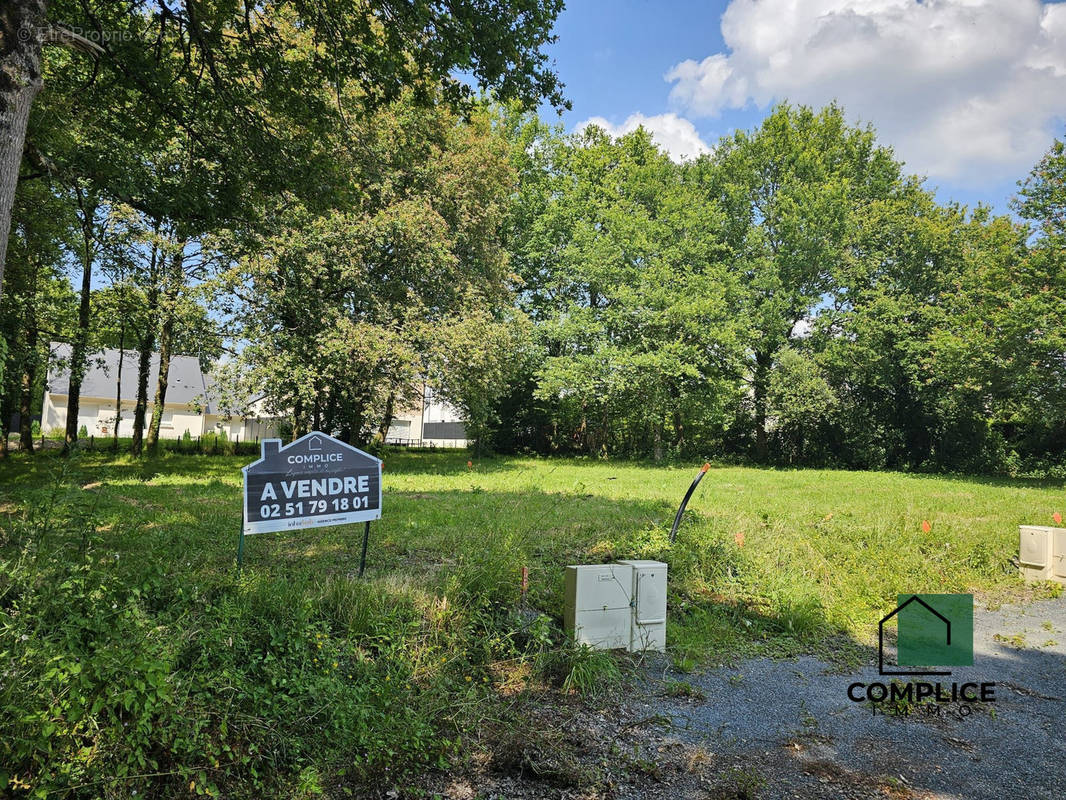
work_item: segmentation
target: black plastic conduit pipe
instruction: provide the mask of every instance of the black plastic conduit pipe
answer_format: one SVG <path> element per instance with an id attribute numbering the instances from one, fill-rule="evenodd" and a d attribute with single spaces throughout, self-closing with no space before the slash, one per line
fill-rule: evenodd
<path id="1" fill-rule="evenodd" d="M 692 495 L 699 483 L 710 468 L 710 463 L 704 463 L 699 472 L 691 484 L 682 501 L 676 515 L 671 529 L 669 542 L 670 540 L 671 546 L 675 542 L 676 536 L 683 514 Z"/>

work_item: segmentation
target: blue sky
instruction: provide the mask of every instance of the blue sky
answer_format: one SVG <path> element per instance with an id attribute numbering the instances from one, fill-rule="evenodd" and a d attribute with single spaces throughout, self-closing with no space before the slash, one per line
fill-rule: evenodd
<path id="1" fill-rule="evenodd" d="M 818 106 L 836 98 L 854 122 L 872 122 L 882 143 L 892 146 L 910 170 L 926 176 L 942 201 L 952 199 L 972 205 L 982 200 L 1004 213 L 1017 184 L 1056 137 L 1063 135 L 1066 116 L 1066 5 L 1041 4 L 1038 0 L 780 0 L 719 0 L 715 2 L 654 2 L 650 0 L 572 0 L 557 22 L 558 42 L 549 49 L 574 107 L 561 118 L 568 132 L 591 120 L 617 134 L 643 123 L 674 156 L 713 143 L 732 129 L 755 127 L 775 100 L 787 99 Z M 558 119 L 550 109 L 543 110 L 546 119 Z"/>

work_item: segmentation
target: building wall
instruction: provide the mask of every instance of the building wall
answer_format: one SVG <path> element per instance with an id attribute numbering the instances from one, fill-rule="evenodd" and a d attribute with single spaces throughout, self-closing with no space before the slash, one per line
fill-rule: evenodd
<path id="1" fill-rule="evenodd" d="M 57 429 L 61 430 L 65 427 L 66 407 L 66 398 L 62 396 L 62 409 L 58 408 L 54 401 L 54 396 L 46 391 L 42 408 L 41 430 L 47 433 Z"/>
<path id="2" fill-rule="evenodd" d="M 278 436 L 277 421 L 272 419 L 256 419 L 244 420 L 237 418 L 226 420 L 217 415 L 205 415 L 194 412 L 184 405 L 166 403 L 160 423 L 160 439 L 181 439 L 187 430 L 193 439 L 214 431 L 225 430 L 228 439 L 246 441 L 252 439 Z M 89 436 L 113 436 L 115 409 L 114 399 L 83 397 L 79 403 L 78 426 L 84 426 Z M 42 411 L 42 430 L 46 433 L 64 430 L 66 424 L 67 396 L 46 393 Z M 134 404 L 123 402 L 119 433 L 120 437 L 130 437 L 133 433 Z M 150 421 L 154 404 L 149 403 L 146 416 L 146 426 Z"/>
<path id="3" fill-rule="evenodd" d="M 228 420 L 218 415 L 207 415 L 205 419 L 205 431 L 209 433 L 213 431 L 218 432 L 225 432 L 227 439 L 231 441 L 248 441 L 266 438 L 276 438 L 280 436 L 278 421 L 270 418 L 255 418 L 243 419 L 234 417 Z"/>
<path id="4" fill-rule="evenodd" d="M 432 390 L 426 387 L 421 402 L 416 402 L 412 408 L 402 409 L 396 413 L 386 436 L 386 442 L 403 444 L 413 441 L 425 446 L 446 447 L 465 447 L 468 443 L 463 425 L 459 419 L 458 412 L 448 404 L 434 398 Z"/>

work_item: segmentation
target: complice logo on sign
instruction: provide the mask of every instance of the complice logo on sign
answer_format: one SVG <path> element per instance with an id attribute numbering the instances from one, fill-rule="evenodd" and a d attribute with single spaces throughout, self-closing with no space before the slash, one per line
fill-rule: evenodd
<path id="1" fill-rule="evenodd" d="M 952 672 L 944 667 L 973 665 L 973 633 L 974 607 L 972 594 L 905 594 L 898 596 L 898 606 L 879 621 L 878 666 L 880 675 L 894 677 L 890 682 L 853 683 L 848 686 L 848 698 L 855 702 L 869 701 L 875 705 L 887 701 L 895 703 L 960 703 L 991 702 L 995 700 L 995 682 L 954 682 L 922 680 L 923 677 L 950 676 Z M 886 664 L 886 627 L 894 618 L 897 624 L 897 644 L 896 665 Z M 895 676 L 905 676 L 912 679 L 904 682 L 896 680 Z"/>

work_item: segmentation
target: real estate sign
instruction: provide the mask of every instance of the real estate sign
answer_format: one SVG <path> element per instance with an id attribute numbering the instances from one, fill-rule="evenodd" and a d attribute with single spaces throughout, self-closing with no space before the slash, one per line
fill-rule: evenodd
<path id="1" fill-rule="evenodd" d="M 364 522 L 381 518 L 381 460 L 323 433 L 312 432 L 283 447 L 279 439 L 263 440 L 261 459 L 243 468 L 244 480 L 244 513 L 243 534 L 250 534 Z"/>

